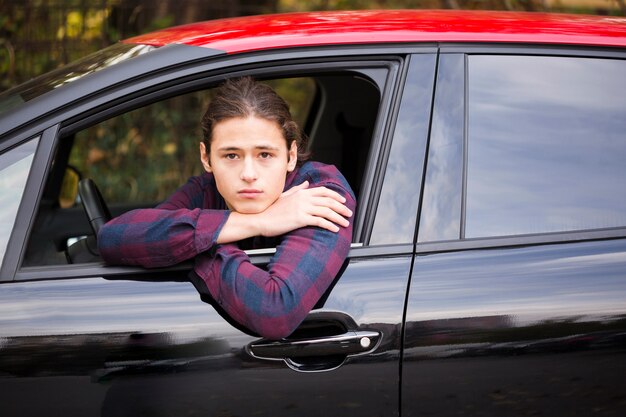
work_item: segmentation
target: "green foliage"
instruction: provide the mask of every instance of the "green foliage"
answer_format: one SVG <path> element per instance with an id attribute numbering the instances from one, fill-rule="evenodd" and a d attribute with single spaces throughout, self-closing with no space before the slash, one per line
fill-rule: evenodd
<path id="1" fill-rule="evenodd" d="M 116 117 L 80 132 L 76 136 L 70 163 L 78 169 L 84 177 L 93 178 L 98 184 L 106 200 L 111 203 L 128 202 L 146 202 L 151 203 L 163 200 L 189 177 L 201 172 L 198 149 L 201 138 L 200 129 L 200 119 L 208 101 L 208 92 L 199 92 L 159 102 Z"/>
<path id="2" fill-rule="evenodd" d="M 315 96 L 315 84 L 313 80 L 305 77 L 297 78 L 273 80 L 266 82 L 286 101 L 290 104 L 290 111 L 294 120 L 298 123 L 299 126 L 304 127 L 307 121 L 310 107 Z"/>

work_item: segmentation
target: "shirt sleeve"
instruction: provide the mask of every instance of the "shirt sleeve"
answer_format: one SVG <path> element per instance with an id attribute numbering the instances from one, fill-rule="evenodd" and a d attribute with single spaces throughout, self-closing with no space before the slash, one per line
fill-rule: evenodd
<path id="1" fill-rule="evenodd" d="M 201 209 L 205 194 L 198 176 L 189 181 L 172 195 L 165 202 L 153 209 L 138 209 L 127 212 L 105 224 L 98 233 L 98 245 L 100 254 L 104 261 L 110 264 L 139 265 L 147 268 L 167 266 L 182 262 L 208 250 L 216 244 L 216 240 L 229 215 L 229 210 Z"/>
<path id="2" fill-rule="evenodd" d="M 303 320 L 333 282 L 341 268 L 348 254 L 352 237 L 352 220 L 349 225 L 336 233 L 317 227 L 308 227 L 295 230 L 285 235 L 266 269 L 253 265 L 247 255 L 234 244 L 216 245 L 214 254 L 203 254 L 197 257 L 195 271 L 205 282 L 210 293 L 215 300 L 231 318 L 245 327 L 266 338 L 277 339 L 288 336 Z M 346 205 L 354 212 L 356 201 L 349 187 L 336 183 L 321 184 L 338 192 L 346 198 Z"/>

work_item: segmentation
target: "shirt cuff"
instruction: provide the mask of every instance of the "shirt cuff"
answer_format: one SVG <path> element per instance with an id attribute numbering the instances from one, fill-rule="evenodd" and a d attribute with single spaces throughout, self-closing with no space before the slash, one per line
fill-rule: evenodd
<path id="1" fill-rule="evenodd" d="M 222 229 L 230 215 L 230 211 L 226 210 L 201 210 L 196 223 L 194 238 L 194 242 L 196 249 L 196 253 L 200 253 L 209 249 L 215 245 L 218 237 Z"/>

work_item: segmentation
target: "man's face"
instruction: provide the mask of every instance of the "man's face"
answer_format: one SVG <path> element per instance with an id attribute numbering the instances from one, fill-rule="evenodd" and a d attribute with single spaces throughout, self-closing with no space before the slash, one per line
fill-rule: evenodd
<path id="1" fill-rule="evenodd" d="M 287 173 L 294 170 L 297 160 L 297 149 L 295 140 L 289 150 L 286 145 L 286 141 L 277 123 L 254 116 L 244 118 L 233 118 L 224 120 L 214 125 L 210 153 L 207 154 L 204 143 L 200 143 L 201 159 L 206 170 L 213 173 L 218 190 L 231 210 L 246 214 L 260 213 L 276 201 L 283 191 Z"/>

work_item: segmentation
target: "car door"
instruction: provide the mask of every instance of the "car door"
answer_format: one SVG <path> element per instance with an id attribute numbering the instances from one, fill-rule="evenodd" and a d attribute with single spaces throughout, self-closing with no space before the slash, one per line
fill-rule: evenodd
<path id="1" fill-rule="evenodd" d="M 19 233 L 13 233 L 3 270 L 3 282 L 0 286 L 0 370 L 0 393 L 4 415 L 173 415 L 397 415 L 398 409 L 402 314 L 411 267 L 418 195 L 400 191 L 422 173 L 436 56 L 427 48 L 411 57 L 418 72 L 407 73 L 407 62 L 399 53 L 364 49 L 342 51 L 343 58 L 328 64 L 328 51 L 271 56 L 222 59 L 214 73 L 184 66 L 185 79 L 171 73 L 169 82 L 140 80 L 124 101 L 114 90 L 109 98 L 98 95 L 96 107 L 67 112 L 67 118 L 44 129 L 16 223 Z M 190 91 L 189 82 L 196 84 L 200 75 L 211 85 L 228 73 L 278 78 L 303 74 L 314 75 L 323 67 L 323 75 L 347 74 L 355 82 L 368 83 L 379 90 L 378 106 L 372 119 L 371 143 L 366 152 L 351 146 L 344 151 L 346 162 L 360 154 L 359 203 L 355 241 L 342 274 L 329 292 L 292 337 L 275 343 L 260 339 L 234 328 L 208 304 L 203 303 L 187 277 L 191 264 L 154 270 L 109 266 L 81 259 L 71 265 L 57 256 L 43 256 L 41 251 L 50 250 L 50 245 L 38 246 L 37 230 L 58 231 L 59 227 L 40 228 L 56 222 L 73 234 L 88 231 L 80 207 L 71 207 L 63 216 L 41 215 L 47 184 L 54 182 L 54 166 L 72 157 L 63 154 L 64 143 L 78 140 L 86 128 L 173 94 L 172 90 Z M 420 107 L 398 108 L 405 78 L 410 79 Z M 271 249 L 251 252 L 252 262 L 263 265 L 272 253 Z M 66 233 L 53 238 L 53 250 L 68 241 Z M 335 79 L 323 78 L 331 90 L 340 88 Z M 407 149 L 422 161 L 405 158 Z M 312 128 L 323 129 L 323 124 L 313 122 Z M 420 114 L 420 122 L 416 124 L 412 114 Z"/>
<path id="2" fill-rule="evenodd" d="M 451 48 L 442 48 L 437 82 L 435 104 L 417 246 L 408 299 L 403 360 L 402 415 L 468 415 L 509 416 L 532 415 L 620 415 L 624 413 L 626 303 L 626 201 L 624 197 L 626 144 L 626 102 L 624 98 L 626 62 L 623 53 L 595 52 L 587 49 L 511 48 Z"/>

